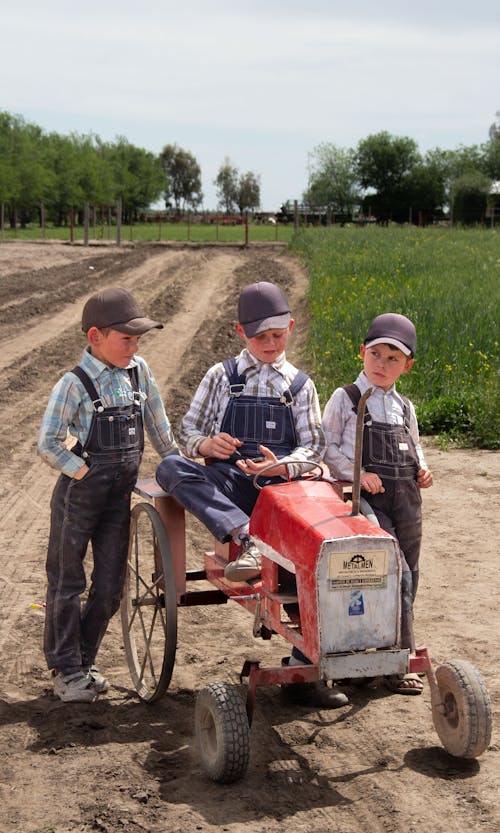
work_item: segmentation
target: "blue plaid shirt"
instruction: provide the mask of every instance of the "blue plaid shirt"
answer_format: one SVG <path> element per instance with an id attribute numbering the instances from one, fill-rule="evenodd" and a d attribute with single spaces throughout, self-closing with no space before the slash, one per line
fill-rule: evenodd
<path id="1" fill-rule="evenodd" d="M 38 453 L 50 465 L 71 477 L 83 466 L 83 460 L 68 449 L 74 442 L 66 443 L 69 435 L 84 444 L 89 432 L 93 413 L 92 403 L 81 381 L 71 372 L 66 372 L 53 388 L 41 425 L 38 442 Z M 137 366 L 142 403 L 142 412 L 145 429 L 154 448 L 162 458 L 178 451 L 158 387 L 152 372 L 143 358 L 137 355 L 128 367 Z M 88 347 L 84 352 L 80 364 L 92 381 L 105 407 L 113 407 L 130 404 L 132 400 L 132 389 L 127 369 L 110 367 L 92 355 Z"/>

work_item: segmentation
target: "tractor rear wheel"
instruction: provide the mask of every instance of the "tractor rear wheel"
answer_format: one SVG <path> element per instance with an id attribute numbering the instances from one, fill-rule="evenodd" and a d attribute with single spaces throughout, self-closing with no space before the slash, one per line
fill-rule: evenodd
<path id="1" fill-rule="evenodd" d="M 125 651 L 133 683 L 140 698 L 144 701 L 152 703 L 161 698 L 169 686 L 174 666 L 177 642 L 177 603 L 174 567 L 167 534 L 160 516 L 155 508 L 147 503 L 138 503 L 132 509 L 128 561 L 121 602 L 121 618 Z"/>
<path id="2" fill-rule="evenodd" d="M 451 661 L 438 667 L 435 672 L 437 684 L 441 695 L 442 711 L 433 708 L 433 723 L 444 747 L 452 756 L 466 758 L 476 758 L 484 752 L 490 743 L 492 724 L 491 702 L 483 678 L 475 667 L 467 661 Z"/>
<path id="3" fill-rule="evenodd" d="M 237 686 L 225 683 L 211 683 L 198 693 L 195 709 L 195 731 L 203 768 L 212 780 L 217 783 L 232 783 L 242 778 L 249 764 L 250 740 L 249 724 L 244 701 Z"/>

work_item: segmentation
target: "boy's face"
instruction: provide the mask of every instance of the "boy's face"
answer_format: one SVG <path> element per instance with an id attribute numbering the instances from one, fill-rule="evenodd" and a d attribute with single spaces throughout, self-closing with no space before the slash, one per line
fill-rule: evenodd
<path id="1" fill-rule="evenodd" d="M 123 368 L 127 367 L 138 349 L 139 340 L 140 336 L 125 334 L 113 329 L 104 332 L 96 327 L 91 327 L 87 334 L 88 340 L 91 346 L 91 354 L 110 367 L 116 367 Z"/>
<path id="2" fill-rule="evenodd" d="M 364 365 L 364 371 L 370 383 L 387 391 L 403 373 L 407 373 L 412 367 L 414 362 L 413 358 L 404 355 L 402 351 L 390 345 L 381 343 L 366 349 L 365 345 L 361 345 L 360 350 Z"/>
<path id="3" fill-rule="evenodd" d="M 273 363 L 285 349 L 289 335 L 293 327 L 294 321 L 292 318 L 289 325 L 286 329 L 272 329 L 263 331 L 252 338 L 247 337 L 241 324 L 237 323 L 234 328 L 245 344 L 255 358 L 264 363 Z"/>

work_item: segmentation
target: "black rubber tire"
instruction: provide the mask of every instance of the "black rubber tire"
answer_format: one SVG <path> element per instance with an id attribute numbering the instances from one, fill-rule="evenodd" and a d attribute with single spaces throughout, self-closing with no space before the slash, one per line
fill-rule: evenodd
<path id="1" fill-rule="evenodd" d="M 433 708 L 433 722 L 444 748 L 453 756 L 463 758 L 476 758 L 486 750 L 491 740 L 492 720 L 491 702 L 483 679 L 478 670 L 470 662 L 457 660 L 446 663 L 438 667 L 435 673 L 437 683 L 445 709 L 444 714 Z"/>
<path id="2" fill-rule="evenodd" d="M 177 642 L 177 604 L 174 568 L 166 530 L 156 509 L 148 503 L 139 503 L 132 508 L 128 561 L 121 602 L 121 616 L 124 645 L 129 668 L 134 686 L 140 698 L 147 702 L 153 702 L 162 697 L 169 685 L 174 667 Z"/>
<path id="3" fill-rule="evenodd" d="M 195 708 L 195 732 L 203 769 L 215 783 L 233 783 L 241 779 L 248 769 L 250 750 L 250 729 L 244 701 L 237 686 L 225 683 L 211 683 L 198 693 Z"/>

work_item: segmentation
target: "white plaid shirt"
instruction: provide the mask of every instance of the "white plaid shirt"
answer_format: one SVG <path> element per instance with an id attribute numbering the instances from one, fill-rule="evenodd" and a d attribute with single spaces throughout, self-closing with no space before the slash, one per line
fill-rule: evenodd
<path id="1" fill-rule="evenodd" d="M 221 423 L 229 400 L 229 381 L 221 361 L 207 371 L 193 398 L 189 409 L 182 421 L 179 436 L 179 443 L 186 456 L 193 458 L 199 456 L 198 448 L 203 440 L 220 432 Z M 309 378 L 296 396 L 292 409 L 298 445 L 285 459 L 290 460 L 318 462 L 323 456 L 325 449 L 325 439 L 321 424 L 321 414 L 317 392 L 313 381 Z M 279 397 L 286 392 L 298 371 L 286 358 L 283 352 L 274 363 L 263 363 L 256 359 L 248 349 L 244 348 L 237 358 L 238 374 L 247 376 L 243 395 L 262 397 Z"/>
<path id="2" fill-rule="evenodd" d="M 327 445 L 325 457 L 331 476 L 337 479 L 352 481 L 354 472 L 354 460 L 356 417 L 351 399 L 343 388 L 337 388 L 325 407 L 323 417 L 323 427 L 326 435 Z M 373 421 L 395 425 L 402 425 L 404 421 L 404 401 L 393 384 L 388 391 L 370 384 L 366 376 L 362 370 L 355 382 L 362 394 L 371 386 L 372 392 L 366 404 Z M 415 445 L 421 469 L 426 467 L 425 461 L 419 438 L 418 424 L 413 404 L 410 401 L 409 432 Z"/>

